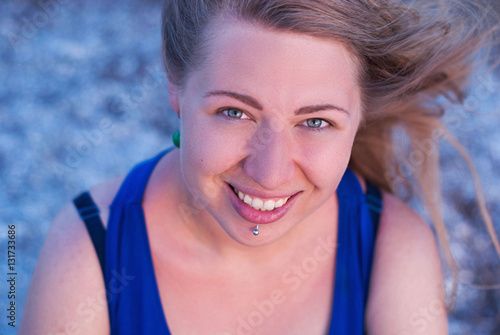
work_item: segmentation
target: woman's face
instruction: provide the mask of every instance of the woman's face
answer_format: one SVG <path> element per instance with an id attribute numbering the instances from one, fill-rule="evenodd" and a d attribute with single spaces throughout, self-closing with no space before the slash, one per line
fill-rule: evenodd
<path id="1" fill-rule="evenodd" d="M 305 219 L 314 217 L 320 207 L 333 197 L 349 161 L 352 145 L 360 120 L 360 90 L 357 84 L 354 58 L 341 43 L 298 34 L 272 31 L 242 22 L 228 24 L 227 30 L 222 23 L 208 45 L 208 53 L 201 69 L 191 72 L 182 90 L 171 89 L 171 104 L 181 117 L 181 164 L 184 181 L 190 192 L 231 238 L 245 245 L 265 245 L 277 240 Z M 254 236 L 252 232 L 258 223 L 260 235 Z"/>

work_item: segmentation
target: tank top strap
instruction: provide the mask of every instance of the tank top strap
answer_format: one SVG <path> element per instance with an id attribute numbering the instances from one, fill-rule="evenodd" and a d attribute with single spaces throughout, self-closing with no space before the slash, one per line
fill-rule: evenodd
<path id="1" fill-rule="evenodd" d="M 372 262 L 375 233 L 370 214 L 362 188 L 357 177 L 351 170 L 347 169 L 337 189 L 337 193 L 339 205 L 339 216 L 337 246 L 337 261 L 334 294 L 334 302 L 330 330 L 330 334 L 340 335 L 355 334 L 364 334 L 364 317 Z"/>
<path id="2" fill-rule="evenodd" d="M 347 168 L 337 189 L 337 193 L 338 197 L 363 197 L 363 191 L 360 184 L 358 179 L 354 173 L 350 168 Z"/>
<path id="3" fill-rule="evenodd" d="M 106 233 L 106 260 L 105 279 L 111 335 L 154 334 L 170 335 L 163 310 L 155 277 L 144 214 L 141 204 L 144 192 L 150 176 L 160 159 L 173 148 L 169 148 L 151 159 L 135 166 L 125 179 L 110 207 L 110 211 Z"/>
<path id="4" fill-rule="evenodd" d="M 141 203 L 146 187 L 148 181 L 153 170 L 161 158 L 167 153 L 173 149 L 173 147 L 163 151 L 154 157 L 135 166 L 129 173 L 123 182 L 111 205 L 113 207 L 120 205 L 126 205 L 134 203 Z"/>

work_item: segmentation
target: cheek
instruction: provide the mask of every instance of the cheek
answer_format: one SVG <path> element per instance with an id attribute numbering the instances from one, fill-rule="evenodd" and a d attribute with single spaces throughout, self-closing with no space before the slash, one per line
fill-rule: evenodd
<path id="1" fill-rule="evenodd" d="M 313 145 L 301 147 L 301 157 L 303 157 L 303 163 L 301 167 L 309 181 L 318 187 L 328 188 L 334 191 L 338 185 L 349 163 L 353 141 L 353 136 L 339 136 L 332 140 L 322 142 L 318 141 Z"/>
<path id="2" fill-rule="evenodd" d="M 223 129 L 216 124 L 218 123 L 213 121 L 213 116 L 206 117 L 198 116 L 195 122 L 185 122 L 182 127 L 181 136 L 186 136 L 181 140 L 183 169 L 195 176 L 209 178 L 222 174 L 233 166 L 238 160 L 243 151 L 244 141 L 241 134 L 228 132 L 227 129 Z"/>

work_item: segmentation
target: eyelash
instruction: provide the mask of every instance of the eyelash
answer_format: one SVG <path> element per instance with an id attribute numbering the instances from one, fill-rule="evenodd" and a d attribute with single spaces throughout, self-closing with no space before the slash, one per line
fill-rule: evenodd
<path id="1" fill-rule="evenodd" d="M 306 126 L 308 125 L 304 125 L 308 130 L 309 131 L 315 131 L 319 132 L 322 131 L 327 130 L 334 127 L 334 123 L 328 120 L 320 118 L 309 118 L 311 119 L 307 119 L 299 124 L 300 125 L 304 124 L 302 123 L 307 123 L 308 120 L 319 120 L 324 122 L 327 123 L 327 126 L 317 128 L 311 127 Z M 234 118 L 227 115 L 226 112 L 231 111 L 231 110 L 240 112 L 244 115 L 249 119 L 251 119 L 245 112 L 237 108 L 229 107 L 225 107 L 217 110 L 217 114 L 223 115 L 222 116 L 226 119 L 232 121 L 240 120 L 242 118 Z M 246 120 L 248 119 L 244 119 L 242 120 Z"/>

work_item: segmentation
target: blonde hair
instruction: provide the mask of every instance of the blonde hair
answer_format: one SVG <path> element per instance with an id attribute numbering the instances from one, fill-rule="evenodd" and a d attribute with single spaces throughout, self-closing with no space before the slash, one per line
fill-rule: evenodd
<path id="1" fill-rule="evenodd" d="M 440 119 L 448 103 L 462 105 L 476 53 L 482 48 L 494 29 L 488 8 L 469 1 L 416 1 L 405 4 L 401 1 L 376 0 L 167 0 L 164 5 L 162 30 L 164 63 L 169 80 L 181 87 L 189 73 L 203 65 L 203 56 L 212 25 L 223 19 L 242 20 L 280 31 L 290 31 L 343 42 L 356 58 L 359 72 L 359 83 L 362 89 L 363 121 L 353 146 L 350 166 L 366 179 L 381 188 L 404 198 L 416 194 L 427 208 L 446 259 L 454 275 L 453 302 L 457 283 L 457 268 L 451 252 L 441 209 L 441 192 L 439 184 L 439 156 L 437 146 L 441 138 L 449 140 L 461 154 L 471 169 L 483 218 L 499 256 L 500 245 L 485 205 L 476 171 L 466 151 L 450 134 Z"/>

